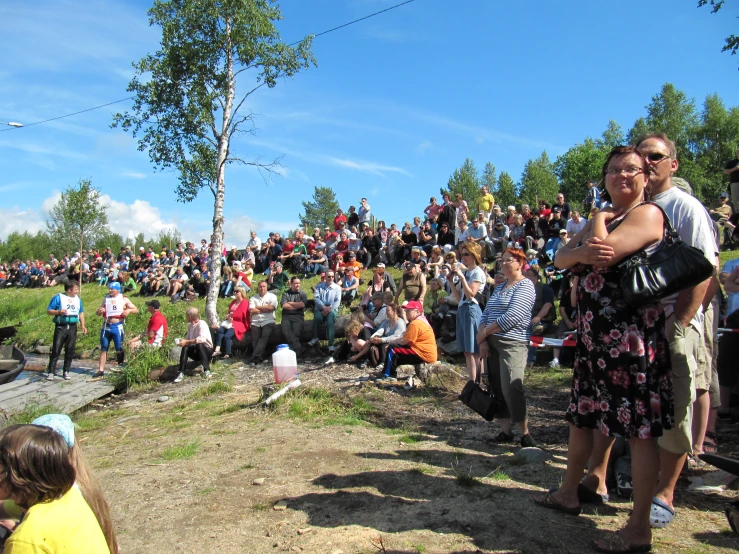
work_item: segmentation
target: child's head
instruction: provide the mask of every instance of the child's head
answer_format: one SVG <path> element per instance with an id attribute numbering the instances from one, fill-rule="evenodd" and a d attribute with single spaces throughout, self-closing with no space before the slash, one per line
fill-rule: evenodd
<path id="1" fill-rule="evenodd" d="M 69 456 L 69 448 L 62 436 L 51 428 L 33 425 L 11 425 L 0 431 L 0 490 L 4 491 L 4 496 L 15 500 L 17 504 L 25 508 L 29 508 L 39 503 L 56 499 L 64 495 L 74 485 L 76 474 Z"/>

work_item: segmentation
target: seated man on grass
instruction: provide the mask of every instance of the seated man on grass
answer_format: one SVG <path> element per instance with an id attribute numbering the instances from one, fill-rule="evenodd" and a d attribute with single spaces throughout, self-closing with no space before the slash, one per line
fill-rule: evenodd
<path id="1" fill-rule="evenodd" d="M 334 326 L 337 318 L 337 314 L 341 299 L 342 294 L 341 287 L 334 282 L 335 275 L 334 271 L 330 270 L 325 273 L 325 280 L 317 284 L 314 291 L 314 298 L 315 306 L 313 332 L 313 339 L 308 342 L 309 346 L 314 346 L 318 344 L 319 340 L 318 336 L 321 323 L 325 322 L 326 326 L 330 354 L 335 351 L 334 343 L 335 333 Z"/>
<path id="2" fill-rule="evenodd" d="M 354 267 L 346 267 L 344 276 L 341 279 L 342 302 L 348 306 L 350 305 L 356 296 L 359 285 L 359 280 L 355 275 Z"/>
<path id="3" fill-rule="evenodd" d="M 186 317 L 188 325 L 187 335 L 185 339 L 180 339 L 175 343 L 182 348 L 179 363 L 179 370 L 178 374 L 174 380 L 175 383 L 181 382 L 184 378 L 184 370 L 188 359 L 200 362 L 203 366 L 203 376 L 208 379 L 211 375 L 210 368 L 210 360 L 212 356 L 213 348 L 211 333 L 209 328 L 206 322 L 200 318 L 198 308 L 191 307 L 186 310 Z"/>
<path id="4" fill-rule="evenodd" d="M 289 282 L 289 275 L 284 271 L 282 262 L 276 262 L 273 267 L 268 278 L 268 290 L 272 292 L 280 292 L 288 288 Z"/>
<path id="5" fill-rule="evenodd" d="M 377 374 L 378 379 L 397 380 L 397 369 L 400 365 L 409 364 L 432 363 L 437 362 L 437 351 L 436 340 L 433 330 L 423 315 L 423 305 L 417 300 L 405 301 L 401 308 L 405 312 L 408 323 L 406 330 L 401 339 L 395 339 L 388 347 L 383 370 Z M 371 344 L 382 344 L 382 337 L 377 336 L 370 339 Z"/>
<path id="6" fill-rule="evenodd" d="M 147 345 L 153 348 L 158 348 L 162 346 L 164 340 L 168 335 L 168 324 L 166 318 L 160 311 L 161 306 L 159 300 L 154 299 L 145 303 L 148 311 L 151 316 L 147 326 L 146 334 L 138 335 L 127 342 L 131 351 L 137 351 L 144 343 L 144 338 Z"/>
<path id="7" fill-rule="evenodd" d="M 259 365 L 263 361 L 264 353 L 268 344 L 269 338 L 276 326 L 275 319 L 275 311 L 278 305 L 277 297 L 272 293 L 268 291 L 268 284 L 266 280 L 263 280 L 258 283 L 258 293 L 251 297 L 249 304 L 249 310 L 251 321 L 251 328 L 250 330 L 253 349 L 253 355 L 246 362 L 255 365 Z"/>

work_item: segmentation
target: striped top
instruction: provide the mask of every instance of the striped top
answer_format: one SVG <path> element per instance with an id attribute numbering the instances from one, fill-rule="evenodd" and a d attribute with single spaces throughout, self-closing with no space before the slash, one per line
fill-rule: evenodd
<path id="1" fill-rule="evenodd" d="M 531 313 L 535 302 L 536 294 L 534 285 L 529 279 L 525 278 L 508 289 L 503 290 L 507 283 L 503 283 L 496 288 L 490 297 L 483 312 L 480 325 L 485 327 L 496 322 L 503 332 L 495 333 L 495 335 L 511 339 L 523 341 L 528 343 L 530 335 Z"/>

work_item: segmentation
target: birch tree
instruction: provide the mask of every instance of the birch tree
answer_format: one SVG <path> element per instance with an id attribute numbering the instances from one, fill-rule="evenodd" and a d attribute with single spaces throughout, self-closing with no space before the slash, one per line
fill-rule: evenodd
<path id="1" fill-rule="evenodd" d="M 254 113 L 247 107 L 250 96 L 264 87 L 274 88 L 281 78 L 290 77 L 316 63 L 311 51 L 312 35 L 293 45 L 283 44 L 274 24 L 283 17 L 274 0 L 156 0 L 148 13 L 151 25 L 160 27 L 162 32 L 160 49 L 133 63 L 135 74 L 128 87 L 134 98 L 132 110 L 114 116 L 113 127 L 119 127 L 137 137 L 139 150 L 148 152 L 151 161 L 158 170 L 178 170 L 179 182 L 176 191 L 178 201 L 191 202 L 204 187 L 213 194 L 213 219 L 211 281 L 206 303 L 206 319 L 211 326 L 217 326 L 216 303 L 220 284 L 222 244 L 227 165 L 235 163 L 254 166 L 264 175 L 272 172 L 279 160 L 265 161 L 258 157 L 245 158 L 235 155 L 233 148 L 238 133 L 254 133 Z"/>

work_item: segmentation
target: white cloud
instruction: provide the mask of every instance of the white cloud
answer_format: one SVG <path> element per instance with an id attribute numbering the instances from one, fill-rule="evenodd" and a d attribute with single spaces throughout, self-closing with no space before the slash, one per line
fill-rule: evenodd
<path id="1" fill-rule="evenodd" d="M 433 143 L 427 140 L 425 140 L 419 144 L 415 149 L 416 152 L 420 154 L 425 154 L 426 152 L 427 151 L 433 147 Z"/>
<path id="2" fill-rule="evenodd" d="M 9 208 L 0 208 L 0 238 L 6 239 L 10 233 L 27 231 L 32 234 L 36 234 L 37 232 L 46 228 L 45 223 L 45 217 L 37 211 L 29 209 L 27 210 L 21 210 L 17 206 Z"/>
<path id="3" fill-rule="evenodd" d="M 42 204 L 42 210 L 44 213 L 44 217 L 47 217 L 53 207 L 58 203 L 61 198 L 61 192 L 57 190 L 54 190 L 51 196 L 45 199 Z"/>
<path id="4" fill-rule="evenodd" d="M 137 199 L 131 204 L 114 200 L 108 195 L 103 195 L 100 200 L 107 205 L 107 215 L 111 231 L 119 234 L 126 239 L 135 237 L 138 233 L 142 233 L 148 238 L 156 235 L 161 231 L 169 231 L 176 228 L 175 223 L 167 223 L 162 219 L 159 208 L 153 206 L 147 201 Z"/>
<path id="5" fill-rule="evenodd" d="M 136 179 L 144 179 L 146 178 L 146 174 L 137 172 L 129 171 L 122 173 L 123 177 L 128 177 Z"/>
<path id="6" fill-rule="evenodd" d="M 356 161 L 352 160 L 329 157 L 328 160 L 331 164 L 356 170 L 384 177 L 386 172 L 396 172 L 408 176 L 412 175 L 400 167 L 387 166 L 371 162 Z"/>

